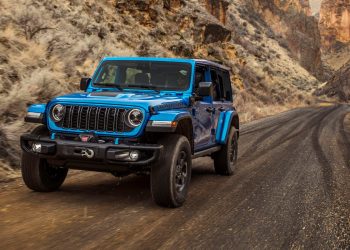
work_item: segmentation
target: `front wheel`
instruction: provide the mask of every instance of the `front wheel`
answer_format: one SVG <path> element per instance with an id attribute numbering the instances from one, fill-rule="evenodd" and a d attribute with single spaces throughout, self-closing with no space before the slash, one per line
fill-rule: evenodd
<path id="1" fill-rule="evenodd" d="M 185 202 L 191 177 L 192 157 L 190 144 L 187 138 L 183 136 L 174 134 L 167 136 L 158 142 L 164 146 L 164 149 L 157 163 L 151 168 L 151 191 L 153 199 L 158 205 L 166 207 L 180 207 Z"/>
<path id="2" fill-rule="evenodd" d="M 238 149 L 238 138 L 237 131 L 235 127 L 231 127 L 228 137 L 227 143 L 221 148 L 221 150 L 213 154 L 214 164 L 216 173 L 222 175 L 232 175 L 234 172 L 236 165 L 237 161 Z"/>
<path id="3" fill-rule="evenodd" d="M 45 159 L 40 159 L 38 156 L 25 152 L 22 153 L 21 166 L 22 178 L 27 187 L 35 191 L 44 192 L 49 192 L 57 190 L 63 183 L 67 175 L 68 169 L 66 168 L 56 167 L 49 164 L 47 162 Z M 40 126 L 32 131 L 32 134 L 37 135 L 47 135 L 48 133 L 47 129 L 43 126 Z"/>

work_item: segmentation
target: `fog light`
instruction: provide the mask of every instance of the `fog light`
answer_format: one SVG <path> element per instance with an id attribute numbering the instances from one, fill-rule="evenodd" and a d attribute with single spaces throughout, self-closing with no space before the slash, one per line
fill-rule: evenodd
<path id="1" fill-rule="evenodd" d="M 134 150 L 130 152 L 129 156 L 132 161 L 137 161 L 140 157 L 140 151 L 136 150 Z"/>
<path id="2" fill-rule="evenodd" d="M 42 149 L 42 145 L 39 143 L 33 143 L 32 146 L 32 151 L 36 153 L 41 153 Z"/>

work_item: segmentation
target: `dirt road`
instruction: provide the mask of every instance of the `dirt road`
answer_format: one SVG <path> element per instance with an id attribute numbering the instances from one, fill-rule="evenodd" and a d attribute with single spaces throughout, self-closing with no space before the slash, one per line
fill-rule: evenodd
<path id="1" fill-rule="evenodd" d="M 166 209 L 158 207 L 152 202 L 149 190 L 149 178 L 145 176 L 132 176 L 121 179 L 117 179 L 108 174 L 73 171 L 59 192 L 42 194 L 30 191 L 22 185 L 20 180 L 0 187 L 0 249 L 76 249 L 80 248 L 117 249 L 193 248 L 204 249 L 228 248 L 232 249 L 319 248 L 350 248 L 350 115 L 350 106 L 338 105 L 329 107 L 298 109 L 245 125 L 241 131 L 239 161 L 236 173 L 232 178 L 214 175 L 211 159 L 207 158 L 196 160 L 188 200 L 181 209 Z"/>

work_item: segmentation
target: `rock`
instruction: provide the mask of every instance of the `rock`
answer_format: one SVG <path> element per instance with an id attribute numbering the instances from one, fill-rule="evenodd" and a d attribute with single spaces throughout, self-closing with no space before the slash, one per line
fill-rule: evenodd
<path id="1" fill-rule="evenodd" d="M 349 62 L 339 69 L 331 78 L 323 88 L 316 91 L 315 94 L 318 95 L 325 95 L 329 97 L 334 97 L 340 100 L 341 101 L 350 101 L 350 60 Z"/>
<path id="2" fill-rule="evenodd" d="M 322 49 L 326 52 L 331 50 L 335 50 L 341 46 L 341 44 L 345 44 L 350 42 L 350 4 L 349 0 L 324 0 L 321 5 L 319 25 L 322 39 Z"/>
<path id="3" fill-rule="evenodd" d="M 171 46 L 170 49 L 175 55 L 189 58 L 192 57 L 193 57 L 194 51 L 194 47 L 189 44 L 182 41 L 179 41 L 178 43 Z"/>
<path id="4" fill-rule="evenodd" d="M 220 42 L 218 41 L 224 42 L 228 41 L 231 37 L 231 31 L 227 29 L 223 26 L 218 24 L 212 23 L 211 23 L 207 25 L 206 24 L 204 32 L 203 43 L 209 43 Z"/>
<path id="5" fill-rule="evenodd" d="M 227 1 L 223 0 L 206 0 L 205 3 L 206 8 L 208 11 L 210 13 L 218 19 L 221 23 L 226 24 L 226 15 L 229 4 Z"/>
<path id="6" fill-rule="evenodd" d="M 163 0 L 163 4 L 164 8 L 166 8 L 168 10 L 176 9 L 180 8 L 180 7 L 182 3 L 182 1 L 180 0 Z"/>

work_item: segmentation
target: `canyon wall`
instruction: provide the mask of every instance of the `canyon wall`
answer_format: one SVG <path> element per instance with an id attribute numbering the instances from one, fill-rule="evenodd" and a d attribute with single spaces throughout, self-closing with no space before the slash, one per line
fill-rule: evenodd
<path id="1" fill-rule="evenodd" d="M 250 0 L 254 11 L 260 14 L 263 19 L 276 35 L 281 36 L 283 45 L 290 50 L 292 57 L 298 60 L 303 67 L 320 79 L 324 78 L 323 77 L 320 45 L 321 47 L 321 40 L 317 22 L 315 18 L 311 16 L 311 8 L 308 0 L 288 0 L 284 1 L 280 0 Z"/>
<path id="2" fill-rule="evenodd" d="M 335 73 L 329 80 L 325 86 L 321 89 L 316 91 L 316 94 L 320 96 L 322 95 L 326 95 L 328 97 L 335 98 L 343 102 L 349 102 L 350 100 L 350 61 L 349 61 L 337 71 Z"/>
<path id="3" fill-rule="evenodd" d="M 292 11 L 290 10 L 292 10 L 298 13 L 303 13 L 308 16 L 311 16 L 312 14 L 312 13 L 310 5 L 309 0 L 281 0 L 274 0 L 274 4 L 279 8 L 283 10 L 283 11 L 287 13 Z"/>
<path id="4" fill-rule="evenodd" d="M 321 5 L 319 25 L 321 35 L 322 39 L 322 48 L 325 53 L 338 50 L 344 46 L 350 43 L 350 0 L 323 0 Z"/>

